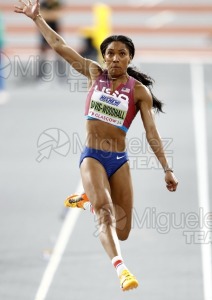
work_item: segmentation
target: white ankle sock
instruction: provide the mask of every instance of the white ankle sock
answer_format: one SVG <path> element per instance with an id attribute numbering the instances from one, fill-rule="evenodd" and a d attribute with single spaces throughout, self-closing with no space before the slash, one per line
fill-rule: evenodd
<path id="1" fill-rule="evenodd" d="M 116 269 L 118 277 L 120 276 L 123 270 L 127 270 L 127 268 L 123 261 L 122 257 L 120 256 L 116 256 L 112 259 L 112 263 L 113 265 Z"/>
<path id="2" fill-rule="evenodd" d="M 85 202 L 83 205 L 83 206 L 85 210 L 89 210 L 91 213 L 95 214 L 92 204 L 89 202 Z"/>

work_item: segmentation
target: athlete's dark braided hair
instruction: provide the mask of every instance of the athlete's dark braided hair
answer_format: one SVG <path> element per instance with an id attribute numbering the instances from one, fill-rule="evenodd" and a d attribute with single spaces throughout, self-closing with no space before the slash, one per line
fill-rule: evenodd
<path id="1" fill-rule="evenodd" d="M 149 90 L 152 96 L 153 102 L 153 107 L 156 111 L 157 112 L 163 112 L 162 108 L 163 104 L 162 102 L 155 97 L 151 90 L 154 80 L 146 74 L 142 73 L 134 67 L 128 67 L 127 69 L 127 73 L 146 86 Z M 113 35 L 108 37 L 101 43 L 100 48 L 103 58 L 104 56 L 107 48 L 109 44 L 116 41 L 121 42 L 126 45 L 126 46 L 129 50 L 129 51 L 131 58 L 133 58 L 135 53 L 135 49 L 134 45 L 132 41 L 129 37 L 121 35 Z"/>

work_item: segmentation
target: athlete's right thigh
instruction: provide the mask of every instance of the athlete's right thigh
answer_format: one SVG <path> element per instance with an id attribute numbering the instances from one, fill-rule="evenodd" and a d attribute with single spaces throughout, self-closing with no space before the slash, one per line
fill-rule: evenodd
<path id="1" fill-rule="evenodd" d="M 109 183 L 105 169 L 99 161 L 95 159 L 90 157 L 86 157 L 82 162 L 80 168 L 81 176 L 84 189 L 84 190 L 90 201 L 93 207 L 95 212 L 103 208 L 108 209 L 109 207 L 112 213 L 112 211 L 111 191 Z"/>

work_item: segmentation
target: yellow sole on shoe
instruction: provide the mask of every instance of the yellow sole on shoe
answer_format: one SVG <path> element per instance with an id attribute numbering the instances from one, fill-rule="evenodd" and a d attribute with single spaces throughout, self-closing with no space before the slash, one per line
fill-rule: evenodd
<path id="1" fill-rule="evenodd" d="M 136 279 L 135 281 L 131 282 L 128 284 L 126 284 L 123 288 L 122 286 L 122 291 L 127 291 L 137 288 L 139 284 L 138 283 Z"/>
<path id="2" fill-rule="evenodd" d="M 137 280 L 134 275 L 133 275 L 127 270 L 123 270 L 121 275 L 120 278 L 120 283 L 122 291 L 126 291 L 137 288 L 138 286 L 139 285 Z"/>

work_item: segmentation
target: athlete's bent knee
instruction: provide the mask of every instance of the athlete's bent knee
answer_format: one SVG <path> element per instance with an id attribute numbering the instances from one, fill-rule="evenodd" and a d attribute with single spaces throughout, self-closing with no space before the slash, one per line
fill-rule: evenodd
<path id="1" fill-rule="evenodd" d="M 115 220 L 114 219 L 113 215 L 112 214 L 111 208 L 107 205 L 106 205 L 104 206 L 103 206 L 97 209 L 97 210 L 94 208 L 96 214 L 98 218 L 99 225 L 103 225 L 103 224 L 107 226 L 109 226 L 113 224 Z"/>
<path id="2" fill-rule="evenodd" d="M 117 234 L 118 238 L 120 241 L 124 241 L 128 239 L 130 232 L 130 230 L 122 230 L 124 231 L 117 230 Z"/>

